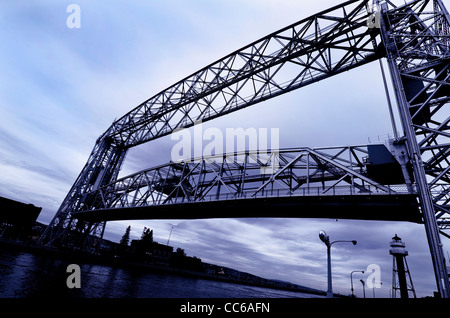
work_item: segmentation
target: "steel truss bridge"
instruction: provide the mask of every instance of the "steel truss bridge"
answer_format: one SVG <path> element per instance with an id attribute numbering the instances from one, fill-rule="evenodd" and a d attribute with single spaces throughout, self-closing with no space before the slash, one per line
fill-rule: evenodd
<path id="1" fill-rule="evenodd" d="M 203 68 L 150 98 L 113 123 L 98 139 L 88 160 L 41 239 L 40 244 L 59 245 L 72 238 L 75 233 L 83 233 L 85 245 L 93 237 L 102 237 L 107 220 L 234 217 L 316 217 L 411 221 L 424 224 L 430 249 L 438 288 L 442 297 L 450 297 L 448 276 L 439 233 L 449 237 L 445 231 L 450 228 L 450 125 L 450 15 L 441 0 L 388 1 L 351 0 L 299 21 L 250 44 Z M 352 69 L 382 59 L 387 61 L 403 133 L 385 144 L 322 148 L 277 149 L 263 153 L 248 151 L 169 163 L 117 179 L 128 149 L 170 134 L 177 129 L 191 127 L 198 121 L 207 121 L 255 104 Z"/>

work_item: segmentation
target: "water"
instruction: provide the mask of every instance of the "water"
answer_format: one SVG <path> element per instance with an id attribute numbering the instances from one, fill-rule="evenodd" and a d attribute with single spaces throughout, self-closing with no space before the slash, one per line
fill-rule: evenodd
<path id="1" fill-rule="evenodd" d="M 49 256 L 39 255 L 27 252 L 0 249 L 0 297 L 8 298 L 42 297 L 63 298 L 320 298 L 321 296 L 303 293 L 278 290 L 200 279 L 183 277 L 172 275 L 151 273 L 143 269 L 130 269 L 85 263 L 79 264 L 81 271 L 81 288 L 69 289 L 65 283 L 70 273 L 65 272 L 70 261 Z"/>

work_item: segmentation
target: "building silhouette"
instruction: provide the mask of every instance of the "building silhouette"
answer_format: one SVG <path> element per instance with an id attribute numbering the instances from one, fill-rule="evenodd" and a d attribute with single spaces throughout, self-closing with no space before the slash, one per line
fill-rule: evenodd
<path id="1" fill-rule="evenodd" d="M 32 204 L 27 204 L 6 198 L 0 196 L 0 238 L 17 240 L 21 240 L 23 241 L 31 238 L 32 233 L 32 229 L 42 209 L 41 207 L 37 207 Z"/>

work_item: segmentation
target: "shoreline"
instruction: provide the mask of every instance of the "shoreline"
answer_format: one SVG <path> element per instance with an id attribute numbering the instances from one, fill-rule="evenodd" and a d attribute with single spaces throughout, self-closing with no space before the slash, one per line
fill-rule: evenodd
<path id="1" fill-rule="evenodd" d="M 93 264 L 130 269 L 146 270 L 150 273 L 174 275 L 178 276 L 224 282 L 257 287 L 296 292 L 304 293 L 313 295 L 326 296 L 325 292 L 311 288 L 290 283 L 272 280 L 255 276 L 267 282 L 255 282 L 249 281 L 235 277 L 229 277 L 217 274 L 211 274 L 203 272 L 177 268 L 166 265 L 160 265 L 141 262 L 128 259 L 125 257 L 119 257 L 115 258 L 111 257 L 90 254 L 85 252 L 38 246 L 33 243 L 30 243 L 0 239 L 0 248 L 21 252 L 26 252 L 39 255 L 55 257 L 75 263 Z M 201 264 L 210 265 L 206 263 Z"/>

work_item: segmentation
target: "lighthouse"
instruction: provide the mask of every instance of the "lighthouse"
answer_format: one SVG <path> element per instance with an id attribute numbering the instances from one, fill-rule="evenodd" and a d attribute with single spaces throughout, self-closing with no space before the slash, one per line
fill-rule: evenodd
<path id="1" fill-rule="evenodd" d="M 390 243 L 391 248 L 390 250 L 390 254 L 393 255 L 393 267 L 392 290 L 392 298 L 397 298 L 398 292 L 400 292 L 400 298 L 408 298 L 410 294 L 416 299 L 416 296 L 411 276 L 406 259 L 408 253 L 405 249 L 405 243 L 402 242 L 400 236 L 399 238 L 396 233 L 395 235 Z"/>

